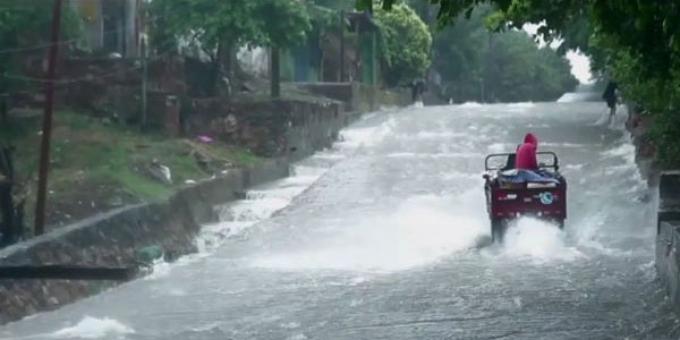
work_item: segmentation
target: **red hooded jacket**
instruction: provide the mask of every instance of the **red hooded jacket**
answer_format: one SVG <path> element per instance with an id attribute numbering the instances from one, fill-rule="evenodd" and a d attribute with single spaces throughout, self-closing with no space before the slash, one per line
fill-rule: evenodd
<path id="1" fill-rule="evenodd" d="M 524 143 L 517 148 L 516 156 L 516 160 L 515 165 L 516 169 L 531 170 L 537 170 L 538 168 L 537 160 L 536 155 L 538 144 L 538 139 L 531 133 L 527 133 L 524 139 Z"/>

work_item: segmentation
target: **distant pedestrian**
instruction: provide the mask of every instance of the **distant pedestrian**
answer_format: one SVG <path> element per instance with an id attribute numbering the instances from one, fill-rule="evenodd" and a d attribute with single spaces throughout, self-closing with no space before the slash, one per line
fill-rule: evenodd
<path id="1" fill-rule="evenodd" d="M 423 101 L 422 97 L 424 92 L 426 91 L 426 86 L 425 81 L 421 78 L 412 81 L 409 87 L 411 88 L 412 98 L 412 102 L 414 103 Z"/>
<path id="2" fill-rule="evenodd" d="M 607 86 L 602 96 L 610 110 L 610 116 L 609 114 L 610 121 L 616 113 L 616 108 L 618 100 L 617 95 L 617 82 L 610 81 Z"/>

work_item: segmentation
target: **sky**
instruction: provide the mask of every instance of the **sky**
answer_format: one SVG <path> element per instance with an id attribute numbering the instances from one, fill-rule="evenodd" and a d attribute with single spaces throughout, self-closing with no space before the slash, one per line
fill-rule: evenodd
<path id="1" fill-rule="evenodd" d="M 575 51 L 570 51 L 565 54 L 571 65 L 571 73 L 578 79 L 580 83 L 585 84 L 592 83 L 593 81 L 590 66 L 590 61 L 588 57 L 579 52 Z"/>
<path id="2" fill-rule="evenodd" d="M 566 57 L 569 61 L 571 65 L 571 73 L 578 79 L 580 83 L 585 84 L 593 83 L 592 75 L 590 67 L 590 61 L 588 57 L 577 51 L 567 51 Z M 525 24 L 522 29 L 531 35 L 535 34 L 540 24 Z M 560 41 L 556 41 L 551 45 L 554 49 L 562 42 Z M 544 46 L 546 42 L 539 41 L 539 46 Z"/>

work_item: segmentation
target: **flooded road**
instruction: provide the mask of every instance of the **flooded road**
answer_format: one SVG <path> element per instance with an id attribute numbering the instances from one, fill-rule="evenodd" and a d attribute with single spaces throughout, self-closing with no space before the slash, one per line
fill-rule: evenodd
<path id="1" fill-rule="evenodd" d="M 473 104 L 393 110 L 371 114 L 343 131 L 343 139 L 333 147 L 297 164 L 295 176 L 250 191 L 249 199 L 219 208 L 225 222 L 207 227 L 198 240 L 202 253 L 186 257 L 174 264 L 158 264 L 153 275 L 51 313 L 46 313 L 0 328 L 0 339 L 499 339 L 661 339 L 675 330 L 676 319 L 670 316 L 653 269 L 654 196 L 636 170 L 633 146 L 621 127 L 622 117 L 613 127 L 599 124 L 606 107 L 601 103 L 522 103 L 490 105 Z M 524 219 L 509 231 L 504 245 L 490 245 L 489 224 L 484 205 L 482 172 L 485 154 L 512 151 L 528 130 L 538 135 L 540 150 L 557 152 L 569 185 L 569 215 L 564 232 L 544 222 Z"/>

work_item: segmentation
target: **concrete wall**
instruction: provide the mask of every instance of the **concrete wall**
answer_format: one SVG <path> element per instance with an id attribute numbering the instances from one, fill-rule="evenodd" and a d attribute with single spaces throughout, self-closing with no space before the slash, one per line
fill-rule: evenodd
<path id="1" fill-rule="evenodd" d="M 296 100 L 268 100 L 233 103 L 223 99 L 212 98 L 208 99 L 194 99 L 192 112 L 185 119 L 185 132 L 190 136 L 203 134 L 219 139 L 230 144 L 242 146 L 261 156 L 272 157 L 286 157 L 298 159 L 327 146 L 335 139 L 340 128 L 349 122 L 340 102 L 328 100 L 321 100 L 317 102 Z"/>
<path id="2" fill-rule="evenodd" d="M 296 85 L 312 93 L 343 102 L 347 111 L 354 112 L 365 112 L 378 110 L 381 105 L 387 105 L 402 106 L 410 104 L 410 93 L 406 90 L 401 89 L 397 90 L 386 90 L 378 87 L 356 82 L 330 83 L 319 82 L 317 83 L 296 83 Z"/>
<path id="3" fill-rule="evenodd" d="M 658 277 L 666 289 L 672 304 L 676 313 L 680 313 L 680 199 L 680 172 L 676 171 L 664 172 L 659 176 L 659 205 L 657 219 L 656 258 L 655 263 Z"/>
<path id="4" fill-rule="evenodd" d="M 160 247 L 168 261 L 195 251 L 194 238 L 199 231 L 201 224 L 218 221 L 213 207 L 218 204 L 239 198 L 248 187 L 288 175 L 289 163 L 283 159 L 266 161 L 250 169 L 233 170 L 221 177 L 211 180 L 207 180 L 186 188 L 165 201 L 126 207 L 56 230 L 50 233 L 4 249 L 0 251 L 0 265 L 60 264 L 98 266 L 136 266 L 139 251 L 150 246 Z M 112 286 L 113 282 L 95 282 L 55 280 L 0 280 L 0 324 L 13 321 L 36 312 L 54 309 L 100 291 L 104 288 Z"/>
<path id="5" fill-rule="evenodd" d="M 338 135 L 339 130 L 354 119 L 358 108 L 373 109 L 380 103 L 396 105 L 398 97 L 390 97 L 374 88 L 364 89 L 357 84 L 351 84 L 355 111 L 351 113 L 345 111 L 342 102 L 324 99 L 316 101 L 282 100 L 236 103 L 216 99 L 196 100 L 186 123 L 189 135 L 207 133 L 231 143 L 249 147 L 260 154 L 270 156 L 268 160 L 249 168 L 232 170 L 221 177 L 201 182 L 185 188 L 167 200 L 123 208 L 65 227 L 23 243 L 0 250 L 0 265 L 30 265 L 53 264 L 103 266 L 136 266 L 139 251 L 151 246 L 160 247 L 169 260 L 195 251 L 194 239 L 202 224 L 218 220 L 213 206 L 242 197 L 245 190 L 250 186 L 287 176 L 290 162 L 307 156 L 315 151 L 331 145 Z M 0 280 L 0 324 L 16 320 L 36 312 L 51 310 L 98 292 L 115 283 L 54 280 Z"/>
<path id="6" fill-rule="evenodd" d="M 655 262 L 658 278 L 666 290 L 676 313 L 680 311 L 680 298 L 679 294 L 680 287 L 678 266 L 680 258 L 680 225 L 680 220 L 675 220 L 671 221 L 664 221 L 659 224 L 659 231 L 656 242 L 656 262 Z"/>
<path id="7" fill-rule="evenodd" d="M 632 141 L 636 149 L 635 159 L 641 174 L 647 181 L 649 185 L 658 189 L 658 204 L 656 221 L 650 221 L 650 227 L 655 227 L 657 231 L 655 246 L 655 265 L 657 276 L 667 293 L 675 313 L 680 315 L 680 170 L 662 170 L 656 160 L 656 148 L 649 134 L 651 128 L 654 122 L 651 115 L 642 114 L 635 104 L 627 103 L 628 119 L 625 126 L 631 134 Z"/>
<path id="8" fill-rule="evenodd" d="M 88 49 L 95 50 L 103 49 L 106 39 L 113 34 L 118 34 L 118 41 L 116 51 L 121 53 L 123 56 L 133 58 L 139 56 L 139 50 L 137 42 L 140 31 L 140 27 L 138 27 L 138 17 L 140 4 L 139 0 L 123 0 L 118 5 L 122 6 L 122 13 L 116 13 L 106 12 L 104 1 L 116 2 L 109 0 L 69 0 L 68 3 L 79 18 L 81 26 Z M 114 16 L 118 26 L 117 33 L 110 30 L 105 30 L 104 25 L 105 16 Z"/>

